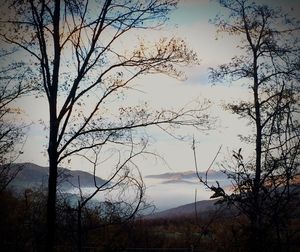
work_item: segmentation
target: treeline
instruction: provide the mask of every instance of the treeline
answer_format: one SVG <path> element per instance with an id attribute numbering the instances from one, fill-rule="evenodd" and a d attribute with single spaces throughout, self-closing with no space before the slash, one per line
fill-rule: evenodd
<path id="1" fill-rule="evenodd" d="M 202 218 L 200 214 L 189 216 L 165 219 L 154 219 L 137 217 L 125 220 L 119 211 L 111 211 L 114 206 L 108 202 L 90 205 L 82 209 L 81 216 L 81 227 L 78 226 L 78 210 L 69 197 L 61 195 L 57 203 L 57 233 L 55 251 L 126 251 L 126 249 L 143 248 L 190 248 L 196 251 L 250 251 L 251 246 L 249 222 L 245 216 L 237 215 L 235 211 L 224 210 L 207 214 Z M 46 193 L 41 190 L 34 190 L 28 189 L 22 194 L 16 195 L 7 190 L 1 192 L 0 199 L 0 245 L 1 251 L 45 251 L 46 227 Z M 271 226 L 264 226 L 264 244 L 262 244 L 261 251 L 297 251 L 300 245 L 300 212 L 297 208 L 285 229 L 281 231 L 281 241 L 277 239 L 276 229 Z"/>
<path id="2" fill-rule="evenodd" d="M 128 236 L 133 224 L 133 220 L 126 220 L 120 216 L 124 213 L 112 210 L 118 208 L 111 203 L 106 202 L 96 205 L 90 205 L 81 209 L 80 229 L 78 224 L 78 209 L 76 204 L 68 196 L 61 195 L 57 202 L 57 221 L 56 226 L 57 234 L 56 238 L 55 251 L 94 251 L 85 248 L 97 248 L 97 251 L 121 251 L 127 246 Z M 7 190 L 0 193 L 0 199 L 0 251 L 46 251 L 45 244 L 47 226 L 46 225 L 46 204 L 47 200 L 46 191 L 26 189 L 23 194 L 16 195 L 12 192 Z"/>

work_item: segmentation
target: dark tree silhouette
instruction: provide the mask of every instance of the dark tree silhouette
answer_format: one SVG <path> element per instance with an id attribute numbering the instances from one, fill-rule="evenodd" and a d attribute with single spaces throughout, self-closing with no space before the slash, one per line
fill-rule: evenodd
<path id="1" fill-rule="evenodd" d="M 230 111 L 244 118 L 248 118 L 250 126 L 254 129 L 254 134 L 247 136 L 243 136 L 242 140 L 247 142 L 253 146 L 254 154 L 248 161 L 244 160 L 241 149 L 233 154 L 236 165 L 224 165 L 225 171 L 233 182 L 234 192 L 229 195 L 219 184 L 212 186 L 207 183 L 207 177 L 199 179 L 214 191 L 214 198 L 220 198 L 237 206 L 243 214 L 247 216 L 250 223 L 251 242 L 253 252 L 263 248 L 268 236 L 273 236 L 272 232 L 266 232 L 274 227 L 279 249 L 284 236 L 283 231 L 288 225 L 288 216 L 291 211 L 292 196 L 295 189 L 292 185 L 293 179 L 299 172 L 300 133 L 299 128 L 299 82 L 300 78 L 299 71 L 300 56 L 299 37 L 299 22 L 290 15 L 284 15 L 281 10 L 243 0 L 221 0 L 220 4 L 228 11 L 228 16 L 217 16 L 214 21 L 220 32 L 236 36 L 240 42 L 239 47 L 243 54 L 232 58 L 230 63 L 222 65 L 215 69 L 211 69 L 210 76 L 213 82 L 222 81 L 240 81 L 248 85 L 252 98 L 247 101 L 243 100 L 227 106 Z"/>
<path id="2" fill-rule="evenodd" d="M 147 143 L 138 151 L 134 153 L 134 143 L 132 143 L 131 149 L 125 159 L 122 161 L 120 156 L 110 177 L 102 184 L 98 184 L 96 180 L 96 169 L 99 168 L 99 159 L 101 154 L 101 149 L 93 150 L 94 154 L 93 158 L 83 155 L 82 157 L 92 164 L 94 177 L 94 190 L 88 194 L 83 193 L 80 183 L 80 177 L 78 177 L 78 186 L 80 198 L 78 200 L 75 210 L 77 213 L 77 245 L 78 251 L 82 251 L 83 244 L 82 243 L 82 237 L 83 229 L 87 232 L 90 229 L 100 228 L 109 225 L 121 225 L 128 221 L 132 220 L 138 212 L 150 207 L 145 201 L 144 197 L 145 191 L 145 186 L 142 177 L 138 168 L 134 169 L 130 168 L 130 163 L 134 163 L 134 159 L 139 156 L 147 153 L 145 150 Z M 101 217 L 105 222 L 100 225 L 93 224 L 92 227 L 85 226 L 84 229 L 82 226 L 83 213 L 93 199 L 98 193 L 103 191 L 111 193 L 108 194 L 114 194 L 113 199 L 107 199 L 99 206 L 103 213 Z"/>
<path id="3" fill-rule="evenodd" d="M 23 83 L 26 82 L 23 78 L 25 73 L 20 64 L 12 64 L 5 62 L 12 53 L 3 49 L 0 53 L 0 57 L 3 62 L 0 69 L 0 192 L 6 189 L 9 184 L 16 176 L 22 167 L 12 167 L 13 163 L 22 152 L 22 143 L 24 140 L 24 126 L 19 122 L 14 122 L 14 116 L 21 112 L 17 107 L 11 106 L 15 101 L 30 90 L 30 85 Z"/>
<path id="4" fill-rule="evenodd" d="M 93 149 L 108 146 L 116 149 L 121 148 L 120 154 L 124 153 L 125 149 L 134 146 L 133 154 L 140 145 L 136 137 L 141 135 L 141 129 L 150 126 L 158 126 L 164 130 L 168 130 L 173 125 L 190 125 L 202 127 L 208 119 L 203 114 L 204 107 L 193 109 L 183 108 L 177 111 L 164 110 L 160 111 L 152 111 L 145 106 L 128 107 L 124 103 L 120 105 L 118 97 L 130 90 L 132 81 L 145 74 L 165 74 L 178 78 L 183 74 L 174 66 L 196 63 L 197 59 L 195 53 L 187 48 L 183 40 L 175 38 L 163 38 L 153 44 L 135 40 L 137 31 L 146 29 L 150 30 L 157 28 L 165 22 L 168 12 L 176 6 L 177 1 L 173 0 L 125 1 L 115 1 L 111 0 L 101 1 L 62 1 L 58 0 L 52 1 L 38 0 L 18 1 L 6 1 L 2 9 L 0 34 L 2 39 L 8 44 L 22 48 L 28 57 L 22 60 L 31 66 L 35 75 L 40 77 L 39 87 L 46 95 L 49 106 L 49 142 L 48 146 L 49 166 L 48 200 L 47 207 L 47 248 L 50 252 L 54 248 L 55 240 L 57 173 L 58 164 L 71 159 L 73 155 L 86 154 Z M 142 138 L 140 143 L 145 142 Z"/>

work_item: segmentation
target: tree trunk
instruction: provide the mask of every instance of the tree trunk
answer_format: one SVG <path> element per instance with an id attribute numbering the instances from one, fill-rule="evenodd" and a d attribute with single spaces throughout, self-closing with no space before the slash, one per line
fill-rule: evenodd
<path id="1" fill-rule="evenodd" d="M 56 182 L 57 174 L 57 164 L 54 163 L 56 162 L 51 162 L 55 164 L 52 164 L 52 166 L 50 161 L 49 183 L 48 181 L 48 191 L 47 212 L 47 251 L 53 251 L 54 246 L 55 234 L 56 211 L 56 186 L 57 180 Z"/>
<path id="2" fill-rule="evenodd" d="M 47 239 L 46 248 L 49 252 L 54 250 L 55 238 L 55 233 L 56 213 L 56 196 L 57 182 L 58 166 L 57 161 L 58 157 L 57 153 L 56 142 L 55 130 L 51 130 L 51 126 L 50 128 L 50 138 L 48 151 L 49 159 L 49 172 L 48 189 L 47 212 Z"/>
<path id="3" fill-rule="evenodd" d="M 77 248 L 78 252 L 81 252 L 82 250 L 82 236 L 81 219 L 81 213 L 82 207 L 81 209 L 80 201 L 78 201 L 78 207 L 77 224 Z"/>
<path id="4" fill-rule="evenodd" d="M 48 149 L 49 163 L 49 173 L 48 190 L 47 213 L 47 251 L 54 251 L 55 244 L 56 214 L 56 196 L 58 168 L 58 138 L 59 122 L 57 116 L 57 95 L 59 78 L 60 58 L 60 46 L 59 42 L 60 37 L 59 33 L 60 9 L 60 0 L 55 0 L 55 6 L 53 18 L 53 26 L 54 58 L 53 63 L 52 84 L 48 83 L 49 95 L 48 99 L 49 105 L 50 124 L 49 143 Z"/>
<path id="5" fill-rule="evenodd" d="M 252 220 L 251 220 L 253 245 L 254 245 L 255 249 L 259 249 L 261 245 L 261 214 L 260 199 L 261 175 L 262 169 L 261 165 L 262 147 L 262 135 L 261 114 L 261 110 L 259 98 L 259 90 L 258 71 L 257 73 L 258 68 L 258 64 L 257 60 L 258 58 L 257 54 L 256 49 L 253 48 L 253 90 L 254 100 L 255 118 L 256 132 L 255 155 L 255 173 L 253 189 L 253 199 L 254 207 L 253 211 Z"/>

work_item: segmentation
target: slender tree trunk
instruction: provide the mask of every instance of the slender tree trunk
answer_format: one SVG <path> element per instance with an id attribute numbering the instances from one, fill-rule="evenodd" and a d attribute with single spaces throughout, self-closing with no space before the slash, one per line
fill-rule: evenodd
<path id="1" fill-rule="evenodd" d="M 81 213 L 82 207 L 81 209 L 80 201 L 78 201 L 78 207 L 77 224 L 77 248 L 78 252 L 81 252 L 82 250 L 82 234 L 81 217 Z"/>
<path id="2" fill-rule="evenodd" d="M 253 49 L 253 93 L 254 97 L 255 119 L 256 131 L 255 154 L 255 174 L 253 192 L 254 209 L 253 210 L 253 217 L 251 221 L 254 243 L 255 249 L 258 249 L 261 245 L 261 218 L 260 195 L 260 189 L 262 166 L 261 168 L 262 145 L 262 133 L 261 116 L 259 96 L 259 91 L 258 74 L 257 69 L 258 71 L 257 53 L 255 49 Z"/>
<path id="3" fill-rule="evenodd" d="M 52 79 L 51 84 L 48 83 L 49 96 L 48 100 L 49 104 L 50 126 L 48 153 L 49 159 L 49 173 L 48 190 L 47 213 L 47 240 L 46 247 L 47 251 L 54 251 L 55 241 L 56 217 L 56 196 L 58 168 L 58 138 L 59 122 L 57 116 L 57 95 L 59 80 L 60 58 L 61 49 L 60 46 L 60 33 L 59 29 L 60 15 L 60 0 L 55 0 L 55 7 L 53 17 L 53 46 L 54 51 L 53 68 Z"/>
<path id="4" fill-rule="evenodd" d="M 48 189 L 47 212 L 47 242 L 46 246 L 47 251 L 53 251 L 55 242 L 55 234 L 56 212 L 56 197 L 58 166 L 57 143 L 57 131 L 58 129 L 56 123 L 56 104 L 53 104 L 50 108 L 50 132 L 48 152 L 49 158 L 49 172 Z"/>
<path id="5" fill-rule="evenodd" d="M 57 175 L 57 166 L 56 162 L 51 162 L 50 160 L 50 170 L 49 174 L 48 191 L 47 212 L 47 242 L 46 247 L 47 245 L 47 251 L 53 251 L 54 247 L 55 239 L 55 233 L 56 213 L 56 189 L 57 179 L 56 181 Z"/>

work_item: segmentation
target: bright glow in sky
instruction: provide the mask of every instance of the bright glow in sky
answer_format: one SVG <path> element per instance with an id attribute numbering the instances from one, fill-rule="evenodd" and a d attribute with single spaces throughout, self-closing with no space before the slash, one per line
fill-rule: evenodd
<path id="1" fill-rule="evenodd" d="M 217 161 L 220 162 L 231 155 L 231 151 L 243 147 L 247 155 L 253 149 L 240 142 L 238 135 L 251 134 L 251 129 L 247 126 L 245 121 L 223 110 L 222 106 L 228 102 L 243 99 L 249 99 L 249 94 L 247 89 L 236 84 L 221 84 L 213 85 L 208 82 L 208 67 L 213 67 L 227 62 L 239 51 L 235 48 L 239 41 L 233 37 L 223 36 L 216 40 L 216 28 L 208 21 L 222 10 L 215 1 L 205 0 L 185 0 L 180 2 L 178 9 L 171 14 L 170 19 L 166 26 L 154 36 L 178 36 L 185 39 L 190 48 L 196 51 L 201 62 L 199 66 L 194 66 L 186 69 L 187 81 L 181 81 L 164 76 L 157 75 L 153 76 L 145 76 L 136 80 L 135 87 L 143 92 L 133 91 L 127 96 L 125 101 L 129 103 L 137 101 L 148 101 L 149 105 L 155 108 L 164 107 L 176 108 L 184 105 L 192 100 L 199 98 L 201 100 L 210 99 L 213 104 L 210 113 L 218 118 L 215 131 L 198 131 L 191 129 L 187 132 L 190 136 L 194 135 L 197 142 L 197 153 L 200 170 L 205 170 L 213 159 L 220 145 L 224 146 Z M 140 160 L 139 165 L 143 175 L 162 173 L 172 171 L 177 172 L 195 169 L 191 144 L 191 140 L 183 142 L 177 140 L 156 130 L 150 130 L 156 140 L 151 143 L 150 149 L 160 154 L 165 160 L 167 164 L 159 160 L 147 159 Z M 26 123 L 33 122 L 28 132 L 28 137 L 24 149 L 24 154 L 20 157 L 19 162 L 32 162 L 40 165 L 47 166 L 46 146 L 47 142 L 46 136 L 47 132 L 39 122 L 40 118 L 47 122 L 48 111 L 45 99 L 36 99 L 32 97 L 26 97 L 19 101 L 25 115 L 24 119 Z M 284 4 L 286 9 L 293 5 L 295 13 L 300 13 L 298 0 L 280 1 L 275 1 L 277 5 Z M 83 169 L 84 162 L 75 158 L 71 163 L 71 169 Z M 106 174 L 110 171 L 99 171 L 98 175 Z M 153 33 L 144 35 L 153 38 Z M 214 169 L 219 168 L 216 164 Z"/>

